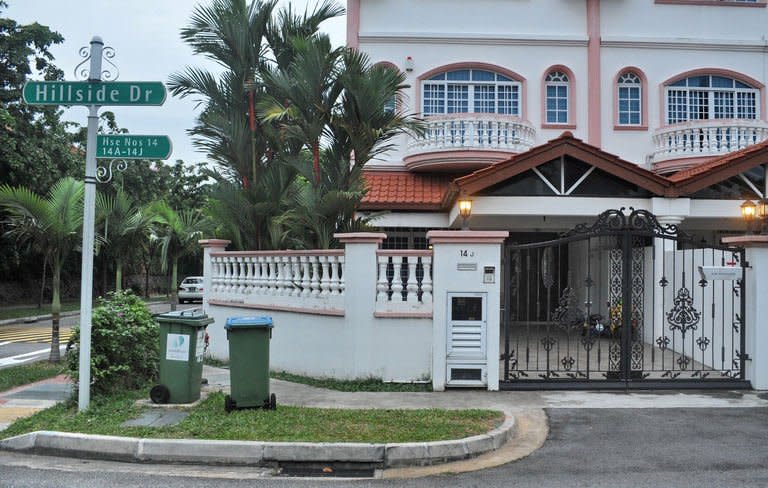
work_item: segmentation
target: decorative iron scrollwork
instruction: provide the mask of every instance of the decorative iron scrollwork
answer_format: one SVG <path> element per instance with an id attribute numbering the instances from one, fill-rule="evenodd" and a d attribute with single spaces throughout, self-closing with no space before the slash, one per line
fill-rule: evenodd
<path id="1" fill-rule="evenodd" d="M 574 358 L 570 356 L 566 356 L 561 359 L 561 364 L 566 371 L 570 371 L 575 363 L 575 359 Z"/>
<path id="2" fill-rule="evenodd" d="M 554 322 L 560 327 L 564 329 L 582 327 L 585 320 L 583 311 L 574 306 L 576 295 L 575 290 L 571 287 L 566 287 L 563 290 L 558 301 L 558 306 L 554 312 Z"/>
<path id="3" fill-rule="evenodd" d="M 711 342 L 709 338 L 705 337 L 698 337 L 696 341 L 697 346 L 698 346 L 701 351 L 706 351 L 710 343 Z"/>
<path id="4" fill-rule="evenodd" d="M 554 337 L 550 336 L 547 336 L 541 339 L 541 343 L 545 350 L 545 351 L 549 352 L 552 348 L 557 342 L 557 341 Z"/>
<path id="5" fill-rule="evenodd" d="M 691 362 L 690 358 L 684 355 L 680 355 L 682 356 L 679 356 L 676 362 L 681 370 L 687 370 L 688 366 Z"/>
<path id="6" fill-rule="evenodd" d="M 655 342 L 659 349 L 663 351 L 666 350 L 671 342 L 670 338 L 666 336 L 661 336 L 663 337 L 658 337 Z"/>
<path id="7" fill-rule="evenodd" d="M 701 316 L 700 312 L 693 307 L 693 300 L 688 289 L 683 286 L 678 290 L 677 295 L 674 300 L 674 307 L 667 314 L 667 319 L 670 325 L 670 331 L 678 330 L 684 335 L 689 330 L 696 330 Z"/>

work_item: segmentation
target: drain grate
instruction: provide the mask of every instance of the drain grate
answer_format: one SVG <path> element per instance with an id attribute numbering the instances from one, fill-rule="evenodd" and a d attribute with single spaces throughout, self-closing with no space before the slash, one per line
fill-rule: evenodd
<path id="1" fill-rule="evenodd" d="M 376 469 L 375 465 L 364 463 L 318 463 L 296 462 L 285 462 L 278 465 L 278 476 L 293 477 L 318 477 L 341 478 L 373 478 Z"/>

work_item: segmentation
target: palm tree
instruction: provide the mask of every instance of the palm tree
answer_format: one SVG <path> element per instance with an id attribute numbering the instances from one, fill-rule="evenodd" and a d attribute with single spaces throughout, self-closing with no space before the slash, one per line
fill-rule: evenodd
<path id="1" fill-rule="evenodd" d="M 153 217 L 149 209 L 136 206 L 135 204 L 123 189 L 118 188 L 114 196 L 101 193 L 97 195 L 96 204 L 99 229 L 103 243 L 104 250 L 115 263 L 115 291 L 122 291 L 122 271 L 127 258 L 133 254 L 149 238 Z"/>
<path id="2" fill-rule="evenodd" d="M 311 150 L 314 174 L 312 180 L 316 186 L 320 184 L 321 177 L 320 166 L 321 138 L 325 135 L 329 135 L 328 128 L 343 88 L 338 81 L 342 71 L 341 63 L 343 48 L 332 48 L 328 35 L 320 34 L 303 38 L 297 37 L 293 39 L 292 46 L 296 56 L 286 68 L 278 66 L 264 71 L 267 95 L 259 102 L 258 107 L 262 120 L 269 123 L 278 122 L 285 131 L 286 136 L 305 145 Z"/>
<path id="3" fill-rule="evenodd" d="M 52 268 L 52 300 L 51 304 L 52 322 L 52 338 L 49 362 L 60 362 L 59 331 L 61 308 L 61 273 L 62 267 L 68 256 L 79 244 L 83 218 L 83 203 L 84 187 L 83 183 L 72 178 L 65 178 L 58 181 L 44 198 L 24 187 L 11 187 L 7 185 L 0 187 L 0 206 L 4 208 L 8 215 L 7 224 L 9 228 L 8 234 L 13 237 L 22 245 L 27 245 L 43 254 Z"/>
<path id="4" fill-rule="evenodd" d="M 151 208 L 155 225 L 152 238 L 158 242 L 160 247 L 163 271 L 167 270 L 168 263 L 171 262 L 171 302 L 172 310 L 175 310 L 178 303 L 178 262 L 180 258 L 199 251 L 198 240 L 202 239 L 211 226 L 209 221 L 200 211 L 192 209 L 177 211 L 168 206 L 165 201 L 154 202 Z"/>

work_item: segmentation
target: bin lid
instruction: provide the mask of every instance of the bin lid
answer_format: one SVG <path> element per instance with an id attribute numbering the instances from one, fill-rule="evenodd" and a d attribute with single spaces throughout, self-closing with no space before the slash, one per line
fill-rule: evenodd
<path id="1" fill-rule="evenodd" d="M 240 328 L 273 328 L 273 322 L 271 316 L 251 316 L 249 317 L 231 317 L 226 320 L 225 329 Z"/>
<path id="2" fill-rule="evenodd" d="M 193 326 L 205 326 L 214 322 L 213 318 L 207 316 L 200 308 L 195 308 L 178 311 L 173 311 L 155 315 L 155 319 L 159 322 L 164 323 L 175 323 Z"/>

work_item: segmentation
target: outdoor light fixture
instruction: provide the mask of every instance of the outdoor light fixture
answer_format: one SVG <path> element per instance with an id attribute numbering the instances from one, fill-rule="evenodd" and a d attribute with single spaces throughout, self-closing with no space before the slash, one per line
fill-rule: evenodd
<path id="1" fill-rule="evenodd" d="M 740 207 L 742 215 L 747 225 L 747 229 L 748 233 L 753 233 L 757 228 L 757 233 L 762 233 L 767 225 L 768 223 L 768 200 L 764 198 L 760 198 L 756 203 L 749 200 L 742 203 Z"/>
<path id="2" fill-rule="evenodd" d="M 469 230 L 469 225 L 468 220 L 471 214 L 472 208 L 472 200 L 464 198 L 465 199 L 459 199 L 458 202 L 459 213 L 462 218 L 462 230 Z"/>

